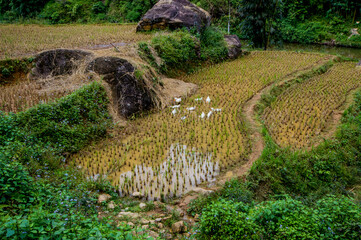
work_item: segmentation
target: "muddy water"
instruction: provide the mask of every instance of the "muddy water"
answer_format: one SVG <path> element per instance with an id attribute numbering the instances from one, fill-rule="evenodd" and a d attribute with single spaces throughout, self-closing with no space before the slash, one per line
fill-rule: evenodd
<path id="1" fill-rule="evenodd" d="M 170 147 L 167 159 L 160 165 L 156 167 L 149 167 L 142 164 L 135 166 L 134 170 L 126 172 L 120 175 L 119 195 L 122 196 L 131 194 L 134 192 L 140 192 L 143 196 L 147 196 L 148 200 L 160 200 L 164 197 L 180 197 L 181 195 L 190 191 L 203 182 L 214 182 L 217 175 L 218 177 L 220 169 L 218 161 L 217 163 L 212 162 L 212 154 L 202 154 L 193 150 L 188 149 L 186 145 L 175 144 Z"/>

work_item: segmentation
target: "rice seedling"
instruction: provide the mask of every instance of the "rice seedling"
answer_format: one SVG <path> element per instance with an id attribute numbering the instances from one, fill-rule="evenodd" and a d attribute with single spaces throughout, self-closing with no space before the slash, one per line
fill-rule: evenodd
<path id="1" fill-rule="evenodd" d="M 183 76 L 182 80 L 200 85 L 200 89 L 196 95 L 187 99 L 176 99 L 175 105 L 157 113 L 140 118 L 129 123 L 129 127 L 126 132 L 119 130 L 118 136 L 103 143 L 73 156 L 74 162 L 83 168 L 88 174 L 93 176 L 97 174 L 106 175 L 119 189 L 120 193 L 126 195 L 134 191 L 141 192 L 150 199 L 162 196 L 178 196 L 203 182 L 211 180 L 222 170 L 242 164 L 250 149 L 247 130 L 241 117 L 242 105 L 257 92 L 266 86 L 296 71 L 309 67 L 325 58 L 323 55 L 299 53 L 283 52 L 254 52 L 243 58 L 209 67 L 191 75 Z M 192 176 L 197 180 L 192 183 Z"/>
<path id="2" fill-rule="evenodd" d="M 281 94 L 271 106 L 265 110 L 263 118 L 267 127 L 275 141 L 280 145 L 284 147 L 289 146 L 293 148 L 304 148 L 311 147 L 320 140 L 331 121 L 331 114 L 342 106 L 351 90 L 361 87 L 361 78 L 360 73 L 355 67 L 355 63 L 349 62 L 339 63 L 334 66 L 326 73 L 312 78 L 302 83 L 294 85 Z"/>
<path id="3" fill-rule="evenodd" d="M 41 51 L 58 48 L 93 48 L 93 46 L 114 43 L 132 43 L 145 40 L 150 40 L 152 36 L 151 34 L 136 33 L 135 29 L 137 25 L 102 24 L 104 25 L 58 25 L 54 26 L 38 25 L 12 25 L 0 25 L 0 59 L 17 57 L 20 56 L 34 54 Z"/>
<path id="4" fill-rule="evenodd" d="M 25 77 L 18 78 L 14 83 L 7 85 L 0 85 L 0 111 L 7 113 L 12 112 L 14 113 L 22 111 L 41 103 L 47 103 L 59 98 L 64 97 L 85 84 L 90 82 L 91 80 L 87 78 L 84 74 L 78 73 L 72 76 L 61 76 L 52 78 L 33 80 L 29 80 Z"/>

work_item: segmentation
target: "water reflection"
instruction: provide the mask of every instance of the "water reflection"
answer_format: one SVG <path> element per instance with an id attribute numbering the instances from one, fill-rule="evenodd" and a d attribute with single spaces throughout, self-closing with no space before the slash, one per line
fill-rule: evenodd
<path id="1" fill-rule="evenodd" d="M 175 144 L 171 146 L 168 155 L 167 160 L 159 166 L 153 168 L 143 165 L 138 165 L 131 171 L 126 172 L 120 175 L 119 190 L 120 196 L 130 195 L 134 192 L 139 192 L 149 200 L 160 200 L 164 197 L 179 197 L 183 194 L 188 192 L 203 182 L 210 182 L 215 181 L 215 177 L 219 174 L 219 162 L 212 162 L 212 153 L 204 154 L 188 150 L 186 145 Z"/>

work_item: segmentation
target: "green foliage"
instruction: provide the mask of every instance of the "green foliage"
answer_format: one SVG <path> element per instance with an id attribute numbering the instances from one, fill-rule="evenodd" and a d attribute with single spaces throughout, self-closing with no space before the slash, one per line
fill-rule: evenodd
<path id="1" fill-rule="evenodd" d="M 34 58 L 26 58 L 24 59 L 12 59 L 4 60 L 0 61 L 0 84 L 5 84 L 3 83 L 11 82 L 13 79 L 13 74 L 21 72 L 21 73 L 26 74 L 30 71 L 32 65 L 33 59 Z"/>
<path id="2" fill-rule="evenodd" d="M 227 58 L 228 53 L 228 49 L 224 40 L 224 34 L 219 30 L 212 27 L 208 27 L 202 32 L 200 36 L 201 48 L 201 57 L 203 61 L 207 60 L 213 62 L 219 62 Z"/>
<path id="3" fill-rule="evenodd" d="M 242 6 L 240 9 L 240 15 L 244 19 L 242 23 L 242 33 L 246 38 L 250 39 L 256 48 L 262 48 L 267 49 L 271 39 L 271 37 L 276 31 L 276 24 L 275 20 L 278 15 L 280 15 L 280 0 L 256 0 L 258 1 L 250 0 L 242 0 Z"/>
<path id="4" fill-rule="evenodd" d="M 152 39 L 152 45 L 161 59 L 163 60 L 163 64 L 160 67 L 162 72 L 167 72 L 174 69 L 179 69 L 184 70 L 188 68 L 192 63 L 198 59 L 197 52 L 197 39 L 188 32 L 184 30 L 179 30 L 172 33 L 165 35 L 161 35 L 157 36 Z"/>
<path id="5" fill-rule="evenodd" d="M 156 36 L 152 40 L 152 46 L 163 62 L 161 66 L 157 66 L 154 57 L 151 52 L 147 43 L 139 43 L 139 51 L 141 56 L 150 62 L 150 64 L 156 67 L 159 67 L 162 72 L 170 74 L 175 71 L 190 71 L 202 62 L 216 63 L 226 59 L 228 54 L 228 50 L 222 32 L 215 28 L 209 27 L 200 32 L 200 33 L 194 30 L 189 31 L 185 30 L 178 30 L 169 34 Z"/>
<path id="6" fill-rule="evenodd" d="M 104 88 L 98 83 L 95 82 L 63 98 L 56 102 L 48 104 L 40 104 L 24 112 L 6 115 L 0 114 L 0 125 L 0 148 L 5 151 L 13 152 L 11 159 L 21 160 L 22 162 L 26 162 L 36 159 L 40 160 L 43 155 L 49 150 L 57 154 L 68 152 L 71 153 L 79 150 L 92 140 L 105 135 L 106 130 L 110 123 L 107 108 L 108 100 Z M 31 147 L 34 151 L 27 152 L 23 150 L 29 150 Z"/>
<path id="7" fill-rule="evenodd" d="M 242 202 L 247 204 L 251 204 L 253 201 L 253 194 L 248 188 L 245 183 L 242 182 L 236 179 L 233 179 L 233 180 L 226 182 L 220 193 L 223 199 L 231 200 L 235 202 Z"/>
<path id="8" fill-rule="evenodd" d="M 45 4 L 48 0 L 0 0 L 0 15 L 0 19 L 4 18 L 8 20 L 12 20 L 16 18 L 21 16 L 24 17 L 32 17 L 36 16 L 37 13 L 41 11 Z"/>
<path id="9" fill-rule="evenodd" d="M 360 208 L 349 199 L 345 197 L 339 197 L 329 196 L 322 199 L 315 203 L 313 207 L 308 206 L 299 201 L 287 197 L 284 199 L 264 202 L 252 207 L 248 206 L 243 203 L 235 203 L 231 201 L 222 200 L 215 202 L 204 209 L 202 215 L 200 224 L 201 238 L 208 239 L 354 239 L 361 235 L 361 228 L 360 221 L 361 217 Z"/>
<path id="10" fill-rule="evenodd" d="M 227 201 L 222 199 L 206 207 L 202 214 L 201 219 L 200 226 L 200 230 L 203 236 L 209 236 L 204 239 L 259 239 L 259 229 L 256 224 L 249 220 L 247 216 L 249 209 L 249 207 L 243 203 L 234 203 L 231 201 Z"/>
<path id="11" fill-rule="evenodd" d="M 32 180 L 25 168 L 20 164 L 16 162 L 7 162 L 3 161 L 3 155 L 4 154 L 0 153 L 0 210 L 14 205 L 18 206 L 31 203 L 34 201 Z"/>

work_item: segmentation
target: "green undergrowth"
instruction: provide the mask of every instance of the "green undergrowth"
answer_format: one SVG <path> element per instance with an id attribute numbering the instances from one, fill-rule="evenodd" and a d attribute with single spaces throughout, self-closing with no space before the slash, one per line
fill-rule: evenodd
<path id="1" fill-rule="evenodd" d="M 179 72 L 184 72 L 189 73 L 195 70 L 203 64 L 201 63 L 215 63 L 223 61 L 227 58 L 228 50 L 224 38 L 224 34 L 219 30 L 213 27 L 209 27 L 198 33 L 197 31 L 179 30 L 171 33 L 155 36 L 150 43 L 142 42 L 138 44 L 139 53 L 143 59 L 147 60 L 150 64 L 161 72 L 171 76 L 179 75 Z M 155 52 L 163 62 L 157 64 L 155 57 L 150 49 L 153 48 Z"/>
<path id="2" fill-rule="evenodd" d="M 29 72 L 32 66 L 33 60 L 33 58 L 26 58 L 24 59 L 15 59 L 1 60 L 0 63 L 0 85 L 7 84 L 13 82 L 16 78 L 13 74 L 18 73 L 25 75 Z"/>
<path id="3" fill-rule="evenodd" d="M 108 111 L 108 101 L 105 89 L 100 83 L 94 82 L 53 103 L 38 105 L 26 111 L 15 114 L 0 114 L 0 239 L 134 239 L 131 235 L 131 229 L 126 225 L 118 227 L 109 219 L 98 220 L 97 215 L 98 211 L 97 200 L 98 192 L 106 192 L 115 196 L 114 189 L 109 182 L 101 179 L 96 181 L 88 178 L 66 161 L 66 156 L 79 150 L 93 141 L 106 135 L 106 131 L 111 125 L 111 121 Z"/>
<path id="4" fill-rule="evenodd" d="M 264 128 L 264 132 L 266 145 L 262 155 L 254 164 L 246 180 L 233 180 L 226 183 L 222 190 L 211 195 L 202 197 L 192 202 L 189 211 L 192 215 L 201 214 L 201 218 L 198 231 L 199 239 L 225 239 L 357 239 L 361 234 L 361 207 L 360 203 L 361 165 L 360 157 L 361 151 L 361 93 L 359 90 L 355 95 L 353 104 L 344 113 L 335 138 L 328 140 L 310 151 L 294 151 L 282 148 L 275 144 Z"/>

